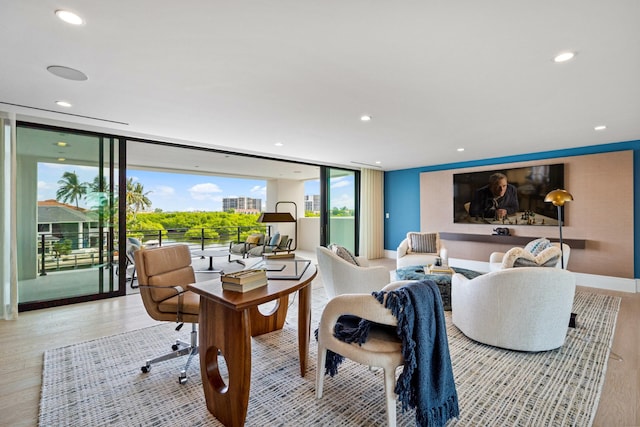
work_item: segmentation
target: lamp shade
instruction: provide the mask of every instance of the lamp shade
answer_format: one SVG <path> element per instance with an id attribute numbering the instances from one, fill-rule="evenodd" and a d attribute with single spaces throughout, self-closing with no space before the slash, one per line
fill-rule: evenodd
<path id="1" fill-rule="evenodd" d="M 279 223 L 296 222 L 292 215 L 288 212 L 263 212 L 258 218 L 257 222 L 262 223 Z"/>
<path id="2" fill-rule="evenodd" d="M 570 193 L 565 190 L 561 189 L 557 189 L 552 191 L 547 194 L 544 200 L 546 202 L 550 202 L 556 206 L 562 206 L 568 201 L 572 201 L 573 197 Z"/>

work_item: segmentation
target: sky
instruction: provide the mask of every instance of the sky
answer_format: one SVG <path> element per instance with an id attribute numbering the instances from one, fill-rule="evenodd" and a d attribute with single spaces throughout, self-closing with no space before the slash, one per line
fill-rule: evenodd
<path id="1" fill-rule="evenodd" d="M 223 197 L 246 197 L 262 199 L 263 210 L 266 206 L 266 181 L 199 175 L 193 175 L 137 170 L 128 170 L 128 178 L 141 183 L 147 196 L 152 202 L 151 210 L 160 209 L 165 212 L 182 211 L 221 211 Z M 97 169 L 93 167 L 74 165 L 47 163 L 38 163 L 38 200 L 56 199 L 56 192 L 60 186 L 58 182 L 66 171 L 75 172 L 81 182 L 92 182 L 97 174 Z M 354 204 L 352 193 L 353 179 L 336 178 L 332 180 L 331 193 L 333 202 L 331 207 L 346 207 L 352 209 Z M 314 195 L 320 193 L 319 179 L 305 182 L 305 195 Z M 85 203 L 80 202 L 80 207 L 90 207 Z"/>

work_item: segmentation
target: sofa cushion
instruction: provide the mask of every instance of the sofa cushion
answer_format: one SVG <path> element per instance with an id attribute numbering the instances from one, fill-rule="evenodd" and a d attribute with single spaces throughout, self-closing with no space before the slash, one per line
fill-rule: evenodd
<path id="1" fill-rule="evenodd" d="M 328 248 L 338 256 L 348 262 L 357 266 L 360 266 L 355 256 L 346 248 L 342 246 L 335 244 L 331 244 Z"/>
<path id="2" fill-rule="evenodd" d="M 545 238 L 538 238 L 528 243 L 523 249 L 529 252 L 534 256 L 536 256 L 548 247 L 552 246 L 550 241 Z"/>
<path id="3" fill-rule="evenodd" d="M 268 244 L 270 246 L 274 246 L 274 247 L 278 245 L 280 241 L 280 233 L 278 232 L 276 232 L 271 238 Z"/>
<path id="4" fill-rule="evenodd" d="M 247 237 L 245 242 L 248 244 L 259 244 L 261 237 L 261 235 L 257 234 L 253 234 L 255 235 L 250 235 Z"/>
<path id="5" fill-rule="evenodd" d="M 411 253 L 415 252 L 420 253 L 437 253 L 438 237 L 437 233 L 421 233 L 411 232 L 407 234 L 408 248 L 407 253 Z"/>
<path id="6" fill-rule="evenodd" d="M 554 246 L 550 246 L 535 256 L 523 248 L 515 247 L 505 253 L 501 268 L 505 269 L 515 267 L 555 267 L 561 255 L 560 249 Z"/>

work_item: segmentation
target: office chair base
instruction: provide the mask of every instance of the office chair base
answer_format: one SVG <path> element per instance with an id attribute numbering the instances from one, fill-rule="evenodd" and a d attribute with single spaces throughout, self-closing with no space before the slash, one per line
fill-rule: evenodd
<path id="1" fill-rule="evenodd" d="M 186 373 L 194 356 L 198 354 L 197 335 L 196 325 L 192 324 L 191 338 L 189 343 L 180 340 L 176 340 L 175 344 L 172 345 L 172 352 L 152 359 L 147 359 L 145 363 L 141 368 L 142 373 L 148 373 L 151 369 L 152 365 L 159 362 L 172 359 L 183 356 L 188 355 L 187 361 L 184 367 L 180 372 L 178 379 L 179 384 L 185 384 L 188 380 Z"/>

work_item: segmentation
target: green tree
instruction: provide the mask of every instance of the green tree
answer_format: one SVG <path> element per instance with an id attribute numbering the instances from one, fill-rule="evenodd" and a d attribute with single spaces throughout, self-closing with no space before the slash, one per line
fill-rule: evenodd
<path id="1" fill-rule="evenodd" d="M 53 243 L 52 248 L 55 258 L 59 258 L 64 255 L 67 255 L 71 253 L 71 248 L 72 244 L 70 240 L 64 239 L 60 240 L 60 241 Z"/>
<path id="2" fill-rule="evenodd" d="M 87 183 L 81 183 L 76 173 L 66 171 L 58 182 L 61 187 L 56 191 L 56 200 L 61 201 L 66 203 L 71 202 L 75 202 L 76 207 L 78 208 L 80 199 L 84 197 L 87 193 Z"/>
<path id="3" fill-rule="evenodd" d="M 126 195 L 127 216 L 131 216 L 133 222 L 135 222 L 137 213 L 148 208 L 153 204 L 147 196 L 151 192 L 145 192 L 142 184 L 138 182 L 134 182 L 132 177 L 127 180 Z"/>

